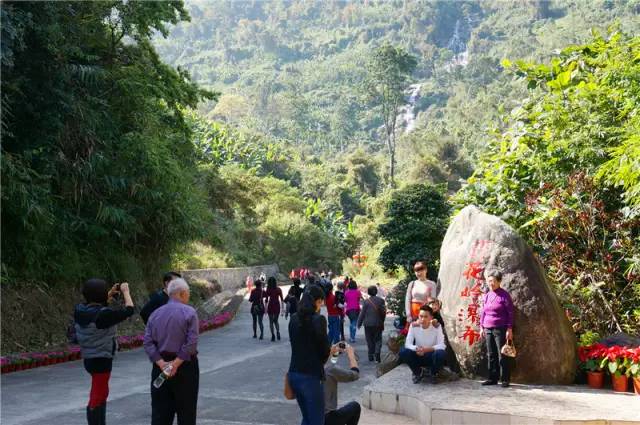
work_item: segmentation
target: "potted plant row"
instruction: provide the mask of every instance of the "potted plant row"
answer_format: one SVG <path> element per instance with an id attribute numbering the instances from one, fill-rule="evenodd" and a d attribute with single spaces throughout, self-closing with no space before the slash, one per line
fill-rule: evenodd
<path id="1" fill-rule="evenodd" d="M 631 348 L 619 346 L 614 346 L 608 347 L 602 344 L 595 344 L 578 348 L 578 356 L 582 366 L 586 370 L 588 385 L 593 388 L 603 388 L 604 374 L 606 370 L 611 376 L 613 390 L 617 392 L 627 392 L 629 379 L 632 378 L 634 389 L 636 394 L 640 395 L 640 347 Z"/>

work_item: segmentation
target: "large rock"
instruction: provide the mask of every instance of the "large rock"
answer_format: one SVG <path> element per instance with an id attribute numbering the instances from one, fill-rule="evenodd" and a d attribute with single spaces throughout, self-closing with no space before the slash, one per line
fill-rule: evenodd
<path id="1" fill-rule="evenodd" d="M 512 382 L 547 384 L 568 384 L 574 381 L 576 361 L 576 345 L 575 336 L 565 315 L 545 276 L 542 266 L 522 238 L 507 224 L 497 217 L 484 213 L 474 206 L 467 206 L 452 221 L 447 231 L 441 248 L 439 278 L 442 288 L 439 296 L 443 302 L 443 314 L 450 343 L 455 353 L 463 375 L 470 377 L 485 374 L 487 369 L 485 341 L 479 338 L 479 317 L 481 309 L 481 294 L 488 290 L 483 274 L 484 269 L 497 269 L 503 273 L 502 286 L 511 294 L 515 307 L 514 343 L 518 353 L 512 371 Z"/>

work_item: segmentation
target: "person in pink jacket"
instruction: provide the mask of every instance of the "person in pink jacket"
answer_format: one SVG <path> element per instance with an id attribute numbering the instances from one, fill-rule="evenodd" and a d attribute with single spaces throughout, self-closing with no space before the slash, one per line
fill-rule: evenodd
<path id="1" fill-rule="evenodd" d="M 362 297 L 360 290 L 358 288 L 356 281 L 350 279 L 348 286 L 348 288 L 345 293 L 346 307 L 346 314 L 349 318 L 350 322 L 350 342 L 355 344 L 355 338 L 357 327 L 357 323 L 358 317 L 360 313 L 360 304 Z"/>

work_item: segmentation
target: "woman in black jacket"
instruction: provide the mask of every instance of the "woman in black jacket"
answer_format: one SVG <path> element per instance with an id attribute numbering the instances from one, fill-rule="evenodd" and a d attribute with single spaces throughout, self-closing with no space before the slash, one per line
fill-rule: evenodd
<path id="1" fill-rule="evenodd" d="M 327 334 L 327 320 L 319 314 L 325 298 L 323 290 L 318 286 L 311 286 L 303 295 L 299 305 L 297 313 L 292 316 L 288 326 L 292 352 L 288 375 L 289 383 L 295 395 L 302 414 L 302 420 L 301 425 L 324 425 L 324 394 L 323 390 L 324 372 L 324 365 L 329 357 L 331 349 Z"/>

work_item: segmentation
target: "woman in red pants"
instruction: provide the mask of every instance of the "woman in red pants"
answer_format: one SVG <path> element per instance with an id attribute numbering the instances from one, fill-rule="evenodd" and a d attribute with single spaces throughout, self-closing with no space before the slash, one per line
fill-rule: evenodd
<path id="1" fill-rule="evenodd" d="M 82 292 L 86 302 L 75 307 L 74 316 L 76 337 L 80 346 L 85 368 L 92 378 L 89 401 L 86 412 L 88 425 L 106 425 L 106 406 L 109 390 L 108 385 L 112 368 L 112 361 L 116 351 L 116 325 L 134 314 L 134 305 L 129 292 L 128 283 L 116 284 L 109 290 L 105 281 L 101 279 L 90 279 L 84 283 Z M 109 302 L 119 293 L 124 297 L 125 309 L 115 309 L 108 306 Z"/>

